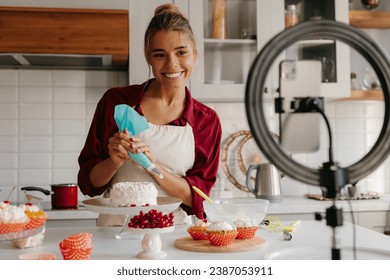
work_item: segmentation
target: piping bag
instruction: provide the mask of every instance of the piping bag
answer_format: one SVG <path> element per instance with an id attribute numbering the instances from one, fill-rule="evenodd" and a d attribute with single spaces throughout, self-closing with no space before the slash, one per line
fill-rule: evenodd
<path id="1" fill-rule="evenodd" d="M 115 105 L 114 118 L 118 127 L 120 131 L 124 131 L 126 129 L 131 137 L 136 135 L 141 132 L 149 128 L 149 125 L 145 117 L 141 116 L 131 107 L 125 104 Z M 149 171 L 153 172 L 161 178 L 163 178 L 163 176 L 156 167 L 147 157 L 145 154 L 141 153 L 135 154 L 128 152 L 129 157 L 136 162 Z"/>

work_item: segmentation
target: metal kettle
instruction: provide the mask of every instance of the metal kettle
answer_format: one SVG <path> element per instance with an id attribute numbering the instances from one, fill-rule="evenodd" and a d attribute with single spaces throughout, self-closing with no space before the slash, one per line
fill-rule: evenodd
<path id="1" fill-rule="evenodd" d="M 279 202 L 282 200 L 281 189 L 281 184 L 280 180 L 281 176 L 279 172 L 275 166 L 269 163 L 263 163 L 261 164 L 253 164 L 249 166 L 246 179 L 246 186 L 257 198 L 266 199 L 272 202 Z M 254 187 L 251 179 L 251 175 L 254 170 L 256 170 L 256 175 L 254 178 Z"/>

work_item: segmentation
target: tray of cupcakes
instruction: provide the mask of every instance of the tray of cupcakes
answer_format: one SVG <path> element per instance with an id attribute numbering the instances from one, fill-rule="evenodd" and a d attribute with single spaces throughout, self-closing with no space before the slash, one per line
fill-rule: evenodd
<path id="1" fill-rule="evenodd" d="M 215 200 L 211 203 L 205 200 L 203 204 L 208 219 L 198 220 L 186 230 L 189 235 L 175 240 L 174 244 L 176 248 L 189 251 L 204 252 L 234 252 L 255 250 L 261 248 L 266 244 L 266 240 L 258 234 L 259 225 L 267 214 L 269 204 L 268 200 L 257 199 L 253 198 L 234 198 L 228 199 Z"/>

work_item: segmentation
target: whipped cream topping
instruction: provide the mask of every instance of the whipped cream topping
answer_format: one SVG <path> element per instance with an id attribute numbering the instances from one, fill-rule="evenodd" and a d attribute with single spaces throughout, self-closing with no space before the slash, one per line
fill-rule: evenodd
<path id="1" fill-rule="evenodd" d="M 244 219 L 239 219 L 235 221 L 235 225 L 239 228 L 250 227 L 257 226 L 248 218 Z"/>
<path id="2" fill-rule="evenodd" d="M 25 205 L 20 205 L 19 208 L 20 208 L 24 211 L 34 212 L 38 212 L 41 210 L 37 207 L 39 206 L 33 205 L 29 205 L 23 204 Z"/>
<path id="3" fill-rule="evenodd" d="M 207 227 L 211 224 L 209 222 L 205 222 L 201 220 L 199 220 L 195 222 L 194 226 L 197 227 Z"/>
<path id="4" fill-rule="evenodd" d="M 10 206 L 10 203 L 5 203 L 4 201 L 0 203 L 0 210 L 6 207 Z"/>
<path id="5" fill-rule="evenodd" d="M 234 230 L 236 229 L 235 226 L 224 221 L 214 221 L 216 222 L 212 222 L 208 227 L 208 231 L 225 231 Z"/>
<path id="6" fill-rule="evenodd" d="M 4 207 L 3 209 L 0 209 L 0 222 L 5 223 L 23 223 L 28 221 L 28 217 L 22 209 L 18 207 L 13 205 L 9 205 L 8 207 Z"/>

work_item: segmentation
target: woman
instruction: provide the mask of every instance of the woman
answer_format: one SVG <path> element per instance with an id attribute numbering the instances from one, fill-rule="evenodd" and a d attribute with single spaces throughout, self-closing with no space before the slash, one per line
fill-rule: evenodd
<path id="1" fill-rule="evenodd" d="M 114 183 L 126 181 L 152 181 L 159 190 L 159 196 L 167 196 L 179 198 L 183 201 L 181 207 L 188 215 L 195 215 L 199 218 L 204 218 L 202 199 L 190 186 L 196 186 L 208 195 L 215 183 L 218 169 L 221 135 L 221 124 L 215 111 L 192 98 L 186 85 L 197 59 L 197 51 L 194 36 L 187 18 L 183 16 L 175 5 L 167 4 L 156 8 L 155 13 L 145 33 L 144 50 L 146 60 L 154 77 L 142 84 L 109 89 L 99 102 L 83 149 L 79 157 L 80 170 L 78 176 L 78 184 L 84 195 L 95 196 L 104 193 L 108 197 L 110 188 Z M 114 119 L 114 107 L 119 104 L 126 104 L 132 107 L 149 122 L 150 128 L 131 138 L 126 131 L 120 133 Z M 163 178 L 148 172 L 129 159 L 128 153 L 144 153 L 162 174 Z M 121 221 L 109 221 L 102 218 L 98 224 L 121 224 Z"/>

